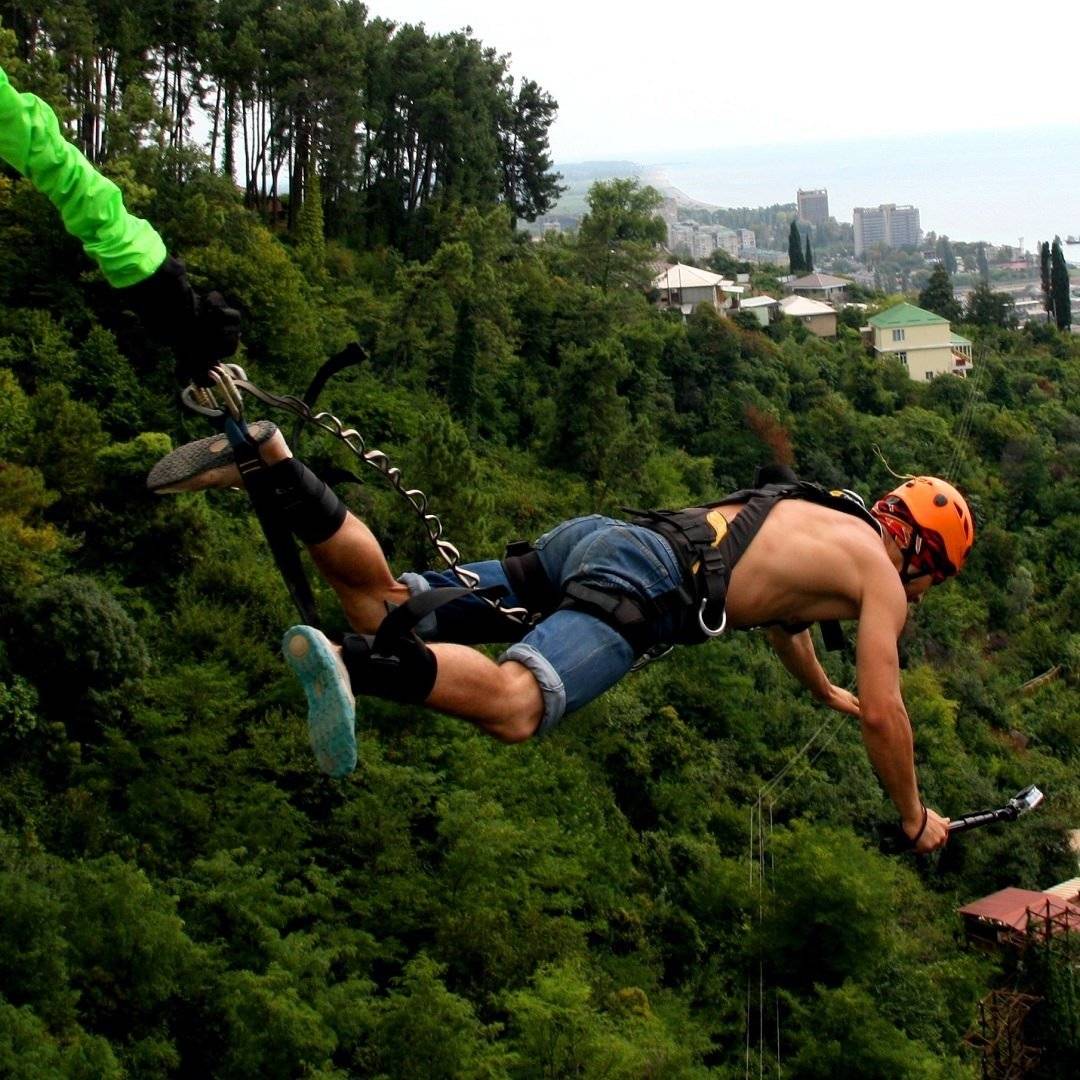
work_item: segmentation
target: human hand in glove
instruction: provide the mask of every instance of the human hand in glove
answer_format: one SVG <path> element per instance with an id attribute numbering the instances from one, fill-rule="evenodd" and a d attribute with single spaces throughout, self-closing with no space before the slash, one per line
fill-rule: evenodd
<path id="1" fill-rule="evenodd" d="M 229 306 L 220 292 L 213 291 L 203 295 L 197 294 L 188 281 L 184 263 L 169 255 L 158 269 L 147 279 L 124 290 L 130 306 L 138 315 L 148 334 L 157 341 L 172 347 L 176 356 L 176 372 L 179 380 L 206 386 L 213 385 L 209 373 L 213 367 L 236 352 L 239 339 L 240 313 Z"/>

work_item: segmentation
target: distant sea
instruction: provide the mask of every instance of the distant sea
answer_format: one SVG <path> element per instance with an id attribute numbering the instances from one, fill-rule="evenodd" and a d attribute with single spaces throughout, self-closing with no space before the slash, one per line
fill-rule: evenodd
<path id="1" fill-rule="evenodd" d="M 755 206 L 795 202 L 797 188 L 828 188 L 830 213 L 839 220 L 850 222 L 853 206 L 876 206 L 882 203 L 912 204 L 920 208 L 921 228 L 959 240 L 1017 244 L 1021 236 L 1025 249 L 1034 250 L 1038 241 L 1080 234 L 1080 126 L 999 132 L 919 136 L 724 149 L 653 158 L 639 156 L 638 163 L 651 174 L 654 169 L 689 197 L 724 207 Z M 1080 262 L 1080 245 L 1065 248 L 1070 262 Z"/>

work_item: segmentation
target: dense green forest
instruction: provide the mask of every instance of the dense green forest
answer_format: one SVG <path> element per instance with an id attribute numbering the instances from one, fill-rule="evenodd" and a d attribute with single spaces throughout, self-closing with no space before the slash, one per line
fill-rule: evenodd
<path id="1" fill-rule="evenodd" d="M 1049 796 L 1037 814 L 954 840 L 940 856 L 919 861 L 882 850 L 893 815 L 851 720 L 823 711 L 793 684 L 758 633 L 679 651 L 621 684 L 546 739 L 508 748 L 449 718 L 369 699 L 359 706 L 360 767 L 343 782 L 319 774 L 307 746 L 303 700 L 276 651 L 294 614 L 242 494 L 150 496 L 144 475 L 169 447 L 209 432 L 180 406 L 169 356 L 150 341 L 32 187 L 7 171 L 0 180 L 0 1076 L 19 1078 L 671 1077 L 954 1078 L 979 1074 L 963 1041 L 991 987 L 1033 990 L 1044 1077 L 1066 1077 L 1080 1050 L 1075 973 L 1059 964 L 1016 964 L 965 947 L 954 908 L 1003 886 L 1044 888 L 1077 874 L 1065 831 L 1080 824 L 1080 630 L 1080 342 L 1054 329 L 963 328 L 977 343 L 974 375 L 919 384 L 866 354 L 851 324 L 825 342 L 784 321 L 766 332 L 702 307 L 684 321 L 648 304 L 655 226 L 634 183 L 598 185 L 577 237 L 534 243 L 513 228 L 557 197 L 545 141 L 556 103 L 468 33 L 441 36 L 378 19 L 353 0 L 198 0 L 185 4 L 4 4 L 0 62 L 17 87 L 42 94 L 64 115 L 71 136 L 165 237 L 200 287 L 221 288 L 245 318 L 240 363 L 267 389 L 299 393 L 324 357 L 357 340 L 368 358 L 329 387 L 325 401 L 424 489 L 467 558 L 498 557 L 506 540 L 535 536 L 563 516 L 630 505 L 687 505 L 746 484 L 761 461 L 789 458 L 804 476 L 872 496 L 893 486 L 874 446 L 899 470 L 947 474 L 971 496 L 980 534 L 967 570 L 914 610 L 901 644 L 924 798 L 947 815 L 994 805 L 1034 780 Z M 401 500 L 374 475 L 342 490 L 403 571 L 431 557 Z M 307 434 L 298 451 L 325 465 L 341 450 Z M 834 682 L 855 685 L 850 654 L 826 655 Z M 1058 676 L 1031 693 L 1021 685 L 1051 668 Z"/>

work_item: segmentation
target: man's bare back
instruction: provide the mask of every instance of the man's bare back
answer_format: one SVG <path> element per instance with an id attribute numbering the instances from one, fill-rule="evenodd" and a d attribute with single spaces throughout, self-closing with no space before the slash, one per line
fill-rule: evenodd
<path id="1" fill-rule="evenodd" d="M 903 590 L 880 536 L 859 519 L 807 501 L 785 499 L 774 507 L 731 574 L 726 601 L 729 626 L 743 628 L 772 623 L 786 623 L 858 618 L 864 593 L 871 585 L 890 594 L 898 611 L 906 609 Z M 736 504 L 717 508 L 729 522 L 735 518 L 745 504 Z"/>

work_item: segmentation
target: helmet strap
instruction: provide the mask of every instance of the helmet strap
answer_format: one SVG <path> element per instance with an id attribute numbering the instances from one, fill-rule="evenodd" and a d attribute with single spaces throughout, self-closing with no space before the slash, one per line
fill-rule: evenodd
<path id="1" fill-rule="evenodd" d="M 899 573 L 901 580 L 906 583 L 910 580 L 909 575 L 910 565 L 914 557 L 919 554 L 922 548 L 923 539 L 916 526 L 907 517 L 895 512 L 900 507 L 888 500 L 879 500 L 872 508 L 872 512 L 897 547 L 902 557 L 902 563 Z"/>

